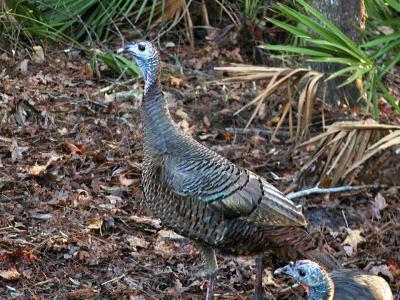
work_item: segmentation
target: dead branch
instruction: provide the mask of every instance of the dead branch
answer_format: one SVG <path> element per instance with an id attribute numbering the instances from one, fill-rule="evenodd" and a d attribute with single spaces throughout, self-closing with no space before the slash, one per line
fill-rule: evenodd
<path id="1" fill-rule="evenodd" d="M 286 197 L 291 200 L 305 196 L 308 196 L 314 194 L 319 194 L 336 193 L 349 191 L 353 191 L 378 188 L 384 188 L 388 186 L 384 185 L 378 185 L 374 184 L 372 185 L 348 186 L 343 186 L 328 188 L 324 188 L 316 187 L 288 194 Z"/>

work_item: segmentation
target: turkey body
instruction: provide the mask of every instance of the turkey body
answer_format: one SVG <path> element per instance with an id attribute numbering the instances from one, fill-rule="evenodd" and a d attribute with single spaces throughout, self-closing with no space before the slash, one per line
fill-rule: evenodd
<path id="1" fill-rule="evenodd" d="M 298 245 L 306 250 L 317 246 L 310 237 L 307 245 L 307 234 L 304 227 L 308 224 L 301 212 L 274 187 L 263 178 L 230 162 L 185 134 L 178 129 L 170 116 L 161 92 L 156 86 L 145 95 L 143 103 L 144 129 L 143 187 L 145 199 L 154 212 L 171 229 L 184 236 L 219 249 L 224 253 L 236 255 L 250 255 L 260 253 L 271 247 L 279 247 L 287 244 Z"/>
<path id="2" fill-rule="evenodd" d="M 338 270 L 330 273 L 330 276 L 334 284 L 334 291 L 333 300 L 393 300 L 393 295 L 387 282 L 382 277 L 366 274 L 360 271 L 348 270 Z"/>

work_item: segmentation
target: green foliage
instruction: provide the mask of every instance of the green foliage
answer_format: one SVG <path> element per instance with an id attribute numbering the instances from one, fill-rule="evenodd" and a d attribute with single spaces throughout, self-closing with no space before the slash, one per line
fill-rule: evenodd
<path id="1" fill-rule="evenodd" d="M 93 33 L 88 25 L 81 22 L 80 30 L 76 31 L 76 35 L 70 35 L 66 34 L 68 31 L 73 32 L 74 25 L 78 28 L 76 20 L 81 20 L 80 15 L 85 13 L 91 7 L 101 1 L 82 0 L 76 1 L 50 1 L 52 0 L 34 1 L 40 5 L 34 5 L 28 1 L 19 1 L 9 0 L 4 2 L 3 8 L 0 12 L 0 22 L 1 38 L 16 45 L 25 47 L 25 40 L 33 43 L 33 37 L 58 42 L 64 43 L 77 48 L 89 54 L 94 52 L 83 43 L 79 42 L 78 38 L 82 37 L 84 33 L 90 35 Z M 98 53 L 93 55 L 92 59 L 92 63 L 96 63 L 98 59 L 116 72 L 125 74 L 129 76 L 140 76 L 139 68 L 132 62 L 119 55 L 108 53 Z M 102 35 L 106 27 L 110 24 L 105 25 L 105 21 L 111 21 L 110 17 L 115 16 L 111 8 L 111 4 L 117 4 L 123 2 L 118 0 L 118 3 L 103 1 L 108 6 L 100 5 L 94 9 L 94 15 L 88 19 L 93 20 L 92 25 L 97 26 L 93 36 L 97 37 Z M 124 1 L 132 6 L 138 1 L 133 1 Z M 141 8 L 138 12 L 138 16 L 143 10 L 143 2 Z M 108 11 L 103 15 L 99 13 L 105 9 Z M 130 9 L 130 6 L 125 5 L 123 8 Z M 102 17 L 101 23 L 95 23 L 99 21 L 99 17 Z M 65 10 L 62 12 L 61 6 Z M 20 39 L 22 35 L 25 39 Z M 96 14 L 97 18 L 93 18 Z"/>
<path id="2" fill-rule="evenodd" d="M 264 8 L 265 11 L 265 6 L 267 3 L 267 1 L 265 0 L 243 0 L 244 8 L 244 15 L 248 18 L 253 21 L 256 21 L 257 17 L 258 13 L 259 15 L 260 10 Z"/>
<path id="3" fill-rule="evenodd" d="M 399 30 L 400 20 L 396 15 L 400 8 L 397 0 L 366 0 L 366 7 L 371 11 L 372 19 L 368 24 L 369 28 L 366 42 L 356 44 L 319 12 L 303 0 L 297 0 L 299 6 L 295 9 L 283 4 L 278 4 L 277 9 L 287 20 L 295 22 L 301 26 L 297 26 L 275 19 L 269 19 L 272 23 L 292 34 L 297 41 L 301 41 L 300 46 L 292 45 L 266 45 L 260 47 L 271 50 L 287 52 L 305 56 L 308 60 L 325 63 L 335 63 L 348 65 L 328 76 L 328 80 L 339 77 L 348 76 L 340 86 L 347 85 L 364 77 L 364 97 L 367 102 L 367 110 L 373 103 L 373 114 L 375 118 L 379 118 L 378 99 L 378 93 L 383 93 L 388 102 L 400 113 L 399 105 L 383 84 L 384 78 L 400 60 L 400 34 Z M 392 27 L 392 32 L 388 34 L 383 33 L 381 29 L 382 23 Z"/>
<path id="4" fill-rule="evenodd" d="M 91 62 L 94 69 L 96 69 L 97 59 L 101 60 L 102 62 L 106 64 L 109 68 L 118 73 L 121 73 L 128 76 L 138 76 L 140 73 L 138 66 L 131 61 L 122 56 L 117 54 L 104 53 L 94 54 L 92 61 Z"/>
<path id="5" fill-rule="evenodd" d="M 135 0 L 40 0 L 35 2 L 42 12 L 47 24 L 60 31 L 69 34 L 77 39 L 88 38 L 94 38 L 98 41 L 107 39 L 110 33 L 117 28 L 117 24 L 134 16 L 135 24 L 141 16 L 148 10 L 147 4 L 151 2 L 150 12 L 148 16 L 148 24 L 150 24 L 154 16 L 154 10 L 157 5 L 163 5 L 166 0 L 145 0 L 141 1 Z"/>

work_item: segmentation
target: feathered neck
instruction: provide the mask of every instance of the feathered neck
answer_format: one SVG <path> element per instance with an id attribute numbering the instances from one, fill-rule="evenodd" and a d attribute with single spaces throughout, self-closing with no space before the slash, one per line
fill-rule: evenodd
<path id="1" fill-rule="evenodd" d="M 316 287 L 308 287 L 308 291 L 307 298 L 309 300 L 333 300 L 334 294 L 334 285 L 333 281 L 325 269 L 321 269 L 322 277 L 323 277 L 322 284 Z"/>
<path id="2" fill-rule="evenodd" d="M 143 95 L 142 112 L 143 110 L 144 145 L 157 153 L 163 153 L 168 152 L 168 141 L 174 141 L 177 133 L 174 121 L 170 115 L 165 98 L 162 93 L 159 82 L 157 81 L 148 86 L 148 91 Z"/>
<path id="3" fill-rule="evenodd" d="M 156 55 L 150 59 L 143 61 L 139 59 L 136 59 L 137 63 L 139 66 L 143 74 L 145 86 L 144 84 L 144 95 L 146 95 L 149 91 L 151 87 L 155 86 L 159 88 L 160 84 L 160 78 L 161 68 L 159 55 Z"/>

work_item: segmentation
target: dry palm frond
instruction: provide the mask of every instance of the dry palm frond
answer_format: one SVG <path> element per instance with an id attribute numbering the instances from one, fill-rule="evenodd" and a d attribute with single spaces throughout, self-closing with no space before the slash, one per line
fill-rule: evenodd
<path id="1" fill-rule="evenodd" d="M 304 172 L 310 168 L 314 163 L 318 162 L 319 168 L 321 185 L 326 186 L 334 186 L 339 183 L 350 184 L 355 177 L 357 169 L 365 162 L 376 154 L 393 146 L 400 146 L 400 126 L 380 124 L 371 119 L 363 121 L 347 122 L 338 122 L 331 125 L 326 132 L 312 138 L 298 147 L 300 147 L 319 142 L 309 162 L 300 170 Z"/>
<path id="2" fill-rule="evenodd" d="M 245 65 L 235 65 L 230 67 L 217 67 L 216 70 L 225 71 L 233 75 L 231 77 L 220 80 L 221 83 L 226 83 L 245 82 L 261 80 L 269 80 L 267 87 L 260 92 L 254 99 L 235 112 L 235 115 L 252 105 L 256 105 L 246 125 L 246 129 L 249 126 L 257 114 L 262 104 L 271 95 L 279 90 L 287 89 L 287 100 L 280 111 L 279 120 L 272 136 L 274 140 L 276 135 L 286 117 L 288 118 L 290 133 L 293 133 L 293 124 L 292 107 L 296 97 L 292 95 L 292 84 L 296 84 L 300 83 L 304 86 L 298 94 L 297 108 L 296 141 L 308 135 L 308 130 L 311 120 L 315 97 L 318 86 L 324 74 L 303 68 L 292 69 L 290 68 L 279 68 Z"/>

